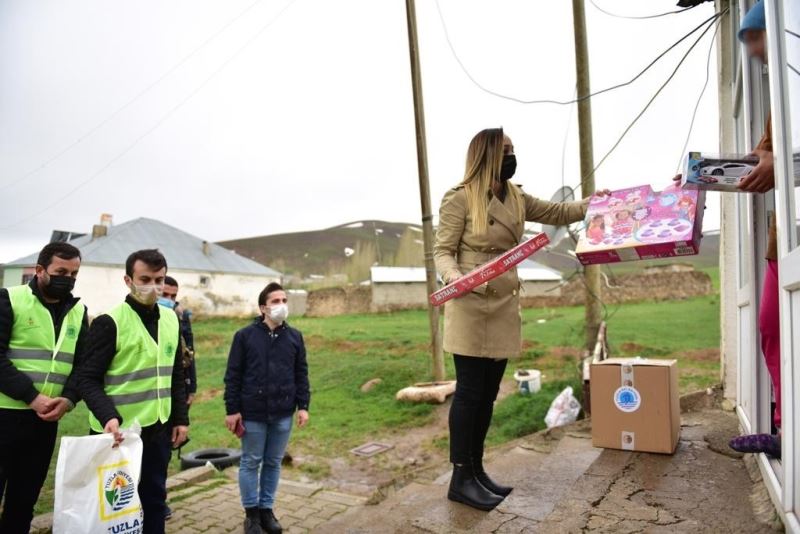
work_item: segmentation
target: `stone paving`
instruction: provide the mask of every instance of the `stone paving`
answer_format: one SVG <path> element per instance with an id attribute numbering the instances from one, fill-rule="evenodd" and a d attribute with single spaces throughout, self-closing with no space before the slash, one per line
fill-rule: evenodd
<path id="1" fill-rule="evenodd" d="M 244 515 L 240 502 L 239 489 L 235 480 L 236 470 L 226 470 L 226 477 L 218 476 L 169 493 L 169 499 L 173 512 L 173 517 L 167 523 L 167 532 L 171 534 L 182 534 L 242 532 Z M 340 514 L 354 507 L 359 507 L 366 503 L 367 498 L 324 490 L 322 486 L 281 481 L 275 508 L 275 513 L 284 527 L 284 532 L 288 534 L 309 532 Z"/>

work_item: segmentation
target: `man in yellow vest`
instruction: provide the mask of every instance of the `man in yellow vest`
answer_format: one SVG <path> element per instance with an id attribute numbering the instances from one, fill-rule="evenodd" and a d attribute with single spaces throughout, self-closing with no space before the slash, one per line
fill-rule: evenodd
<path id="1" fill-rule="evenodd" d="M 71 293 L 81 264 L 80 250 L 68 243 L 50 243 L 40 252 L 35 269 L 36 274 L 29 284 L 0 289 L 0 499 L 3 503 L 3 511 L 0 517 L 0 534 L 28 534 L 33 514 L 33 510 L 46 477 L 56 440 L 59 419 L 79 401 L 73 365 L 81 358 L 88 331 L 86 309 Z"/>
<path id="2" fill-rule="evenodd" d="M 172 447 L 178 447 L 186 440 L 189 422 L 183 368 L 180 351 L 178 318 L 173 311 L 157 304 L 167 272 L 167 260 L 157 249 L 136 251 L 127 258 L 124 281 L 131 291 L 124 302 L 94 320 L 89 330 L 87 353 L 78 372 L 78 387 L 91 412 L 90 426 L 93 433 L 113 433 L 118 442 L 122 441 L 121 425 L 130 426 L 137 422 L 142 428 L 143 453 L 141 478 L 138 489 L 144 516 L 144 534 L 160 534 L 164 532 L 166 507 L 166 477 Z"/>

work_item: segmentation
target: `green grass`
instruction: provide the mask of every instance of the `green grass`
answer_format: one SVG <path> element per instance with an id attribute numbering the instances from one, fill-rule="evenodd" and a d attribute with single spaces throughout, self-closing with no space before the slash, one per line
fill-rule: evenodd
<path id="1" fill-rule="evenodd" d="M 291 448 L 294 454 L 312 455 L 317 459 L 338 457 L 370 438 L 391 433 L 400 436 L 404 430 L 431 422 L 435 406 L 399 404 L 394 398 L 396 391 L 416 381 L 428 380 L 431 376 L 426 311 L 409 311 L 385 314 L 293 319 L 292 324 L 303 332 L 307 346 L 312 388 L 311 421 L 307 428 L 294 431 Z M 719 381 L 719 298 L 714 296 L 681 301 L 640 303 L 609 307 L 609 337 L 613 354 L 678 358 L 682 392 L 704 388 Z M 523 338 L 526 342 L 523 357 L 508 364 L 508 377 L 518 368 L 534 367 L 544 372 L 542 393 L 528 397 L 513 394 L 497 406 L 488 443 L 497 444 L 540 429 L 550 400 L 568 383 L 580 394 L 578 364 L 583 338 L 583 307 L 523 310 Z M 239 441 L 224 428 L 223 378 L 229 344 L 234 332 L 250 323 L 248 319 L 199 319 L 194 323 L 199 393 L 191 412 L 190 450 L 209 447 L 237 447 Z M 87 411 L 82 403 L 61 422 L 60 435 L 84 435 L 88 432 Z M 37 509 L 37 514 L 52 510 L 55 457 Z M 328 467 L 318 461 L 305 468 L 310 477 L 324 476 Z M 367 394 L 361 392 L 359 386 L 375 377 L 384 381 Z M 447 374 L 453 377 L 452 358 L 446 358 Z M 180 469 L 177 457 L 172 457 L 171 472 Z"/>
<path id="2" fill-rule="evenodd" d="M 538 431 L 546 428 L 544 420 L 550 405 L 553 400 L 566 386 L 572 386 L 575 397 L 580 401 L 582 397 L 582 382 L 575 377 L 569 380 L 558 380 L 544 383 L 541 390 L 534 395 L 523 395 L 516 393 L 508 397 L 498 404 L 494 411 L 492 423 L 487 439 L 487 445 L 497 445 Z"/>

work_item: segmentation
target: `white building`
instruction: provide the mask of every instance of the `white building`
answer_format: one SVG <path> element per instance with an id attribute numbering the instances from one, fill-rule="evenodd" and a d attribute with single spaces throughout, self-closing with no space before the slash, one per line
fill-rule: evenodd
<path id="1" fill-rule="evenodd" d="M 769 433 L 771 424 L 771 384 L 761 351 L 758 325 L 769 218 L 776 217 L 779 237 L 778 253 L 780 304 L 782 407 L 782 461 L 776 461 L 759 454 L 757 461 L 767 488 L 788 532 L 800 533 L 800 237 L 797 230 L 800 206 L 794 161 L 800 151 L 800 30 L 800 3 L 796 0 L 765 0 L 767 27 L 768 68 L 746 58 L 737 36 L 740 22 L 755 0 L 714 0 L 717 12 L 729 11 L 721 20 L 717 45 L 720 119 L 720 152 L 746 154 L 756 145 L 763 132 L 766 120 L 771 112 L 775 174 L 775 189 L 766 194 L 722 193 L 722 210 L 720 251 L 722 308 L 722 365 L 725 394 L 735 407 L 744 433 Z"/>
<path id="2" fill-rule="evenodd" d="M 398 267 L 372 266 L 370 272 L 370 282 L 372 293 L 372 311 L 388 311 L 402 309 L 422 308 L 427 306 L 428 297 L 425 268 L 419 267 Z M 560 273 L 528 259 L 518 265 L 518 274 L 522 287 L 522 295 L 527 297 L 548 295 L 559 296 L 562 277 Z"/>
<path id="3" fill-rule="evenodd" d="M 92 233 L 69 241 L 82 251 L 82 264 L 74 292 L 88 307 L 90 315 L 95 316 L 108 310 L 123 300 L 129 291 L 123 281 L 125 260 L 135 250 L 158 248 L 165 256 L 168 263 L 168 274 L 179 282 L 179 301 L 196 314 L 222 316 L 254 315 L 258 313 L 257 296 L 269 282 L 281 280 L 281 273 L 215 244 L 208 242 L 161 222 L 144 217 L 115 226 L 96 225 Z M 3 284 L 7 287 L 27 282 L 34 274 L 38 253 L 10 262 L 4 266 Z"/>

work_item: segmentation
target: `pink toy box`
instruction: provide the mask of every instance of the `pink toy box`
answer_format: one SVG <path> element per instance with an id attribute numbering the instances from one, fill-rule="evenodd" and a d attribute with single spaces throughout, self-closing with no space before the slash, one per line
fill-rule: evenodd
<path id="1" fill-rule="evenodd" d="M 608 197 L 595 196 L 591 199 L 585 222 L 585 231 L 581 233 L 576 249 L 577 258 L 585 265 L 692 255 L 699 253 L 704 205 L 704 191 L 686 190 L 674 185 L 660 192 L 656 192 L 646 185 L 612 192 Z"/>

